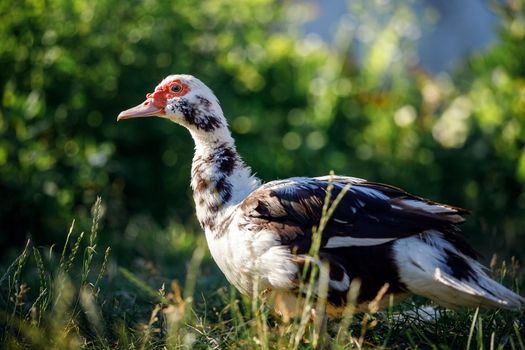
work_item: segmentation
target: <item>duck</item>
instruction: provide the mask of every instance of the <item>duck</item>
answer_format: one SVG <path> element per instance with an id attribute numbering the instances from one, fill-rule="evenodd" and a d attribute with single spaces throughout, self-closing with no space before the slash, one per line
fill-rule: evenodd
<path id="1" fill-rule="evenodd" d="M 480 255 L 461 237 L 459 226 L 469 214 L 466 210 L 413 195 L 400 188 L 359 178 L 332 174 L 318 177 L 295 177 L 263 183 L 243 161 L 237 150 L 219 101 L 210 88 L 193 75 L 174 74 L 162 80 L 141 104 L 121 112 L 116 121 L 147 117 L 160 117 L 185 127 L 193 138 L 195 149 L 191 171 L 191 184 L 197 219 L 205 234 L 210 253 L 227 280 L 243 294 L 248 295 L 262 291 L 273 294 L 274 308 L 278 314 L 293 317 L 302 313 L 304 294 L 304 276 L 311 276 L 315 265 L 324 271 L 313 275 L 314 294 L 325 299 L 329 316 L 340 317 L 348 304 L 354 303 L 357 311 L 367 311 L 385 307 L 410 295 L 421 295 L 444 307 L 453 308 L 481 306 L 517 310 L 525 306 L 525 299 L 491 278 L 480 260 Z M 324 276 L 325 290 L 322 294 L 320 276 Z"/>

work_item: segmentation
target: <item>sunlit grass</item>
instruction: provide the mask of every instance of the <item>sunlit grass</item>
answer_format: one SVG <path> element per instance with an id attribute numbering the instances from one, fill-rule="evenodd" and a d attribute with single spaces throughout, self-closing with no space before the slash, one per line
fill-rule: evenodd
<path id="1" fill-rule="evenodd" d="M 264 292 L 256 288 L 252 297 L 242 296 L 226 282 L 210 258 L 202 236 L 176 225 L 166 230 L 141 225 L 136 234 L 128 232 L 129 237 L 115 241 L 111 249 L 100 245 L 101 203 L 98 199 L 93 208 L 93 222 L 87 234 L 83 234 L 72 224 L 62 243 L 49 248 L 42 248 L 29 241 L 19 255 L 0 275 L 0 342 L 7 348 L 67 349 L 88 348 L 157 349 L 222 348 L 299 349 L 320 348 L 343 349 L 395 348 L 492 349 L 524 349 L 524 314 L 499 310 L 447 310 L 435 307 L 422 298 L 414 298 L 382 312 L 356 313 L 353 305 L 349 304 L 341 319 L 324 322 L 323 279 L 327 283 L 325 267 L 312 264 L 313 272 L 305 275 L 303 287 L 305 292 L 303 313 L 287 322 L 272 312 Z M 519 269 L 514 262 L 509 265 L 492 266 L 497 278 L 516 287 Z M 310 281 L 311 276 L 319 276 L 319 287 L 315 292 Z M 359 286 L 353 283 L 349 296 L 354 301 Z M 325 207 L 325 217 L 329 217 L 332 207 L 338 203 L 336 197 L 334 203 Z M 320 234 L 323 228 L 322 221 L 316 231 Z M 315 308 L 318 312 L 315 318 L 310 311 Z M 317 256 L 314 245 L 312 256 Z"/>

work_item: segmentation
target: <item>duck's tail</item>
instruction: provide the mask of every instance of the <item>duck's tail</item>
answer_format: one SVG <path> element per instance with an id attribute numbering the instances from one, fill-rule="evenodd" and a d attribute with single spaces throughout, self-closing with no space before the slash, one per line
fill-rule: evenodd
<path id="1" fill-rule="evenodd" d="M 439 304 L 446 307 L 456 308 L 464 306 L 469 307 L 484 306 L 517 310 L 525 307 L 525 299 L 492 279 L 487 275 L 486 270 L 475 258 L 464 253 L 454 244 L 445 238 L 444 234 L 436 231 L 428 231 L 421 235 L 398 240 L 394 245 L 395 257 L 401 281 L 406 285 L 410 292 L 427 297 Z"/>

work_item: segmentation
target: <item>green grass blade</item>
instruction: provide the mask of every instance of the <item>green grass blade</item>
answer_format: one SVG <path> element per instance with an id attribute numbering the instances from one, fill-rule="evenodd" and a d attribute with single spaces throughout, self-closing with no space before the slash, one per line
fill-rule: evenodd
<path id="1" fill-rule="evenodd" d="M 74 218 L 69 228 L 68 234 L 67 234 L 65 243 L 64 243 L 62 252 L 61 257 L 59 261 L 59 268 L 65 271 L 66 258 L 66 254 L 70 239 L 71 239 L 74 234 L 75 221 Z"/>
<path id="2" fill-rule="evenodd" d="M 475 327 L 477 320 L 477 319 L 479 312 L 479 306 L 476 310 L 472 320 L 468 337 L 466 348 L 466 350 L 470 350 L 471 345 Z"/>

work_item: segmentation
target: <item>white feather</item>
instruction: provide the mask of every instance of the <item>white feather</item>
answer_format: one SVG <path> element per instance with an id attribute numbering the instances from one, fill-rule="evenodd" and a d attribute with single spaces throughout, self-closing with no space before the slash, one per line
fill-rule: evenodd
<path id="1" fill-rule="evenodd" d="M 447 213 L 455 213 L 458 211 L 449 207 L 434 203 L 427 203 L 421 200 L 405 199 L 401 201 L 404 205 L 414 209 L 418 209 L 429 212 L 434 214 Z"/>
<path id="2" fill-rule="evenodd" d="M 334 237 L 331 237 L 327 242 L 324 248 L 337 248 L 355 246 L 368 246 L 379 245 L 393 240 L 396 238 L 358 238 L 346 236 L 338 236 Z"/>
<path id="3" fill-rule="evenodd" d="M 411 292 L 431 298 L 439 304 L 449 307 L 472 306 L 486 305 L 495 307 L 518 308 L 524 304 L 524 299 L 488 277 L 485 272 L 483 266 L 473 259 L 462 254 L 451 244 L 445 240 L 440 232 L 428 230 L 425 234 L 425 241 L 417 237 L 412 237 L 400 239 L 394 243 L 394 258 L 397 264 L 401 281 L 406 285 Z M 466 280 L 460 280 L 451 276 L 450 267 L 446 265 L 446 254 L 445 249 L 462 257 L 474 272 L 475 278 Z"/>
<path id="4" fill-rule="evenodd" d="M 341 281 L 330 279 L 329 282 L 329 286 L 334 289 L 341 291 L 346 291 L 349 289 L 350 285 L 350 281 L 349 276 L 345 273 L 343 274 L 343 278 Z"/>
<path id="5" fill-rule="evenodd" d="M 238 220 L 234 219 L 226 233 L 218 236 L 216 232 L 206 231 L 206 236 L 211 254 L 215 261 L 230 283 L 231 283 L 243 293 L 248 294 L 252 293 L 253 283 L 255 278 L 259 279 L 261 289 L 269 287 L 280 289 L 292 289 L 298 268 L 288 247 L 281 245 L 277 235 L 269 231 L 249 232 L 239 229 Z"/>

